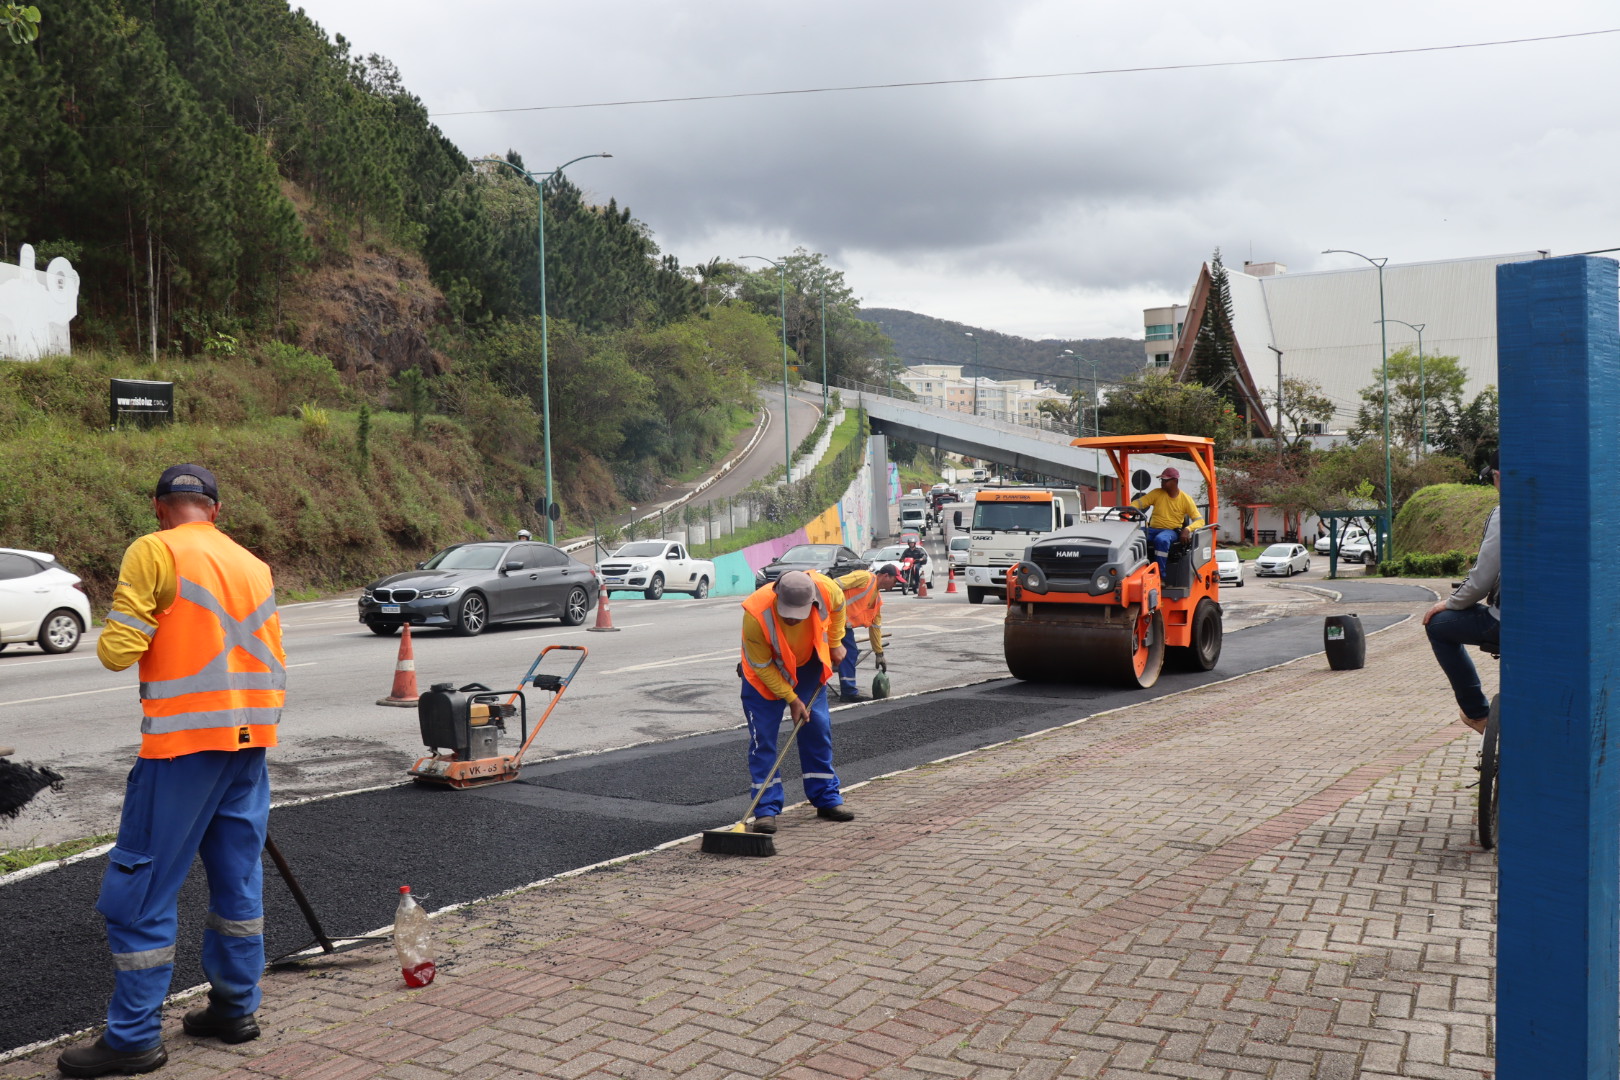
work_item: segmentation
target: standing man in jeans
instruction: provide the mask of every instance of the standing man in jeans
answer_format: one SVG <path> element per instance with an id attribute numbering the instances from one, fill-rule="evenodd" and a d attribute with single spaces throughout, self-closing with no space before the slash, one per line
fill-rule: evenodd
<path id="1" fill-rule="evenodd" d="M 1477 670 L 1467 652 L 1467 646 L 1487 646 L 1497 650 L 1500 640 L 1500 505 L 1490 511 L 1476 564 L 1464 582 L 1448 597 L 1426 611 L 1422 620 L 1436 658 L 1452 686 L 1463 724 L 1482 734 L 1490 708 L 1483 691 Z M 1499 456 L 1494 451 L 1483 473 L 1500 490 Z"/>
<path id="2" fill-rule="evenodd" d="M 168 1061 L 161 1037 L 161 1006 L 170 988 L 176 943 L 178 893 L 199 853 L 207 873 L 210 903 L 202 941 L 202 965 L 211 983 L 208 1006 L 186 1013 L 183 1028 L 190 1035 L 237 1043 L 255 1038 L 264 958 L 261 855 L 266 839 L 270 795 L 265 749 L 275 745 L 285 693 L 285 661 L 272 577 L 269 567 L 214 527 L 221 506 L 215 475 L 197 464 L 172 465 L 158 480 L 153 505 L 160 529 L 135 540 L 127 550 L 96 654 L 105 667 L 118 672 L 139 661 L 142 747 L 128 781 L 117 842 L 111 851 L 96 908 L 106 920 L 116 978 L 105 1033 L 93 1043 L 61 1053 L 57 1068 L 68 1077 L 145 1073 Z"/>

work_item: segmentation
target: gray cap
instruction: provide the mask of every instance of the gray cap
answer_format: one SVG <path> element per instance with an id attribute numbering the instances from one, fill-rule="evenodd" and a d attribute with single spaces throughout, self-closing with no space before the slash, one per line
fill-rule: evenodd
<path id="1" fill-rule="evenodd" d="M 802 619 L 808 617 L 816 602 L 816 588 L 809 574 L 803 571 L 790 571 L 781 575 L 776 584 L 776 609 L 779 616 L 785 618 Z"/>

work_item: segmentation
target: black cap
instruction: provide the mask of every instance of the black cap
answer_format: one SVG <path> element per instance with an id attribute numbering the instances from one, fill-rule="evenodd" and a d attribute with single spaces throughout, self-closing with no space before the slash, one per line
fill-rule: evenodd
<path id="1" fill-rule="evenodd" d="M 192 493 L 204 495 L 217 503 L 219 499 L 216 479 L 213 473 L 205 467 L 193 464 L 178 464 L 167 468 L 160 477 L 156 487 L 155 496 L 160 498 L 171 493 Z"/>

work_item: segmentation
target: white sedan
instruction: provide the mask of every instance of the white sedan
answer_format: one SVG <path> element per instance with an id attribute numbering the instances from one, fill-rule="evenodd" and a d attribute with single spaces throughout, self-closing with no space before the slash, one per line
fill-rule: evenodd
<path id="1" fill-rule="evenodd" d="M 1269 546 L 1255 560 L 1256 572 L 1257 576 L 1291 576 L 1296 573 L 1308 571 L 1310 567 L 1310 554 L 1303 545 L 1295 543 L 1280 543 Z"/>
<path id="2" fill-rule="evenodd" d="M 66 653 L 76 648 L 91 619 L 90 605 L 80 579 L 58 563 L 52 554 L 23 549 L 0 548 L 0 651 L 12 644 L 36 644 L 46 653 Z"/>
<path id="3" fill-rule="evenodd" d="M 1237 587 L 1243 587 L 1245 583 L 1243 573 L 1243 563 L 1236 551 L 1226 548 L 1216 549 L 1215 556 L 1219 584 L 1231 584 Z"/>

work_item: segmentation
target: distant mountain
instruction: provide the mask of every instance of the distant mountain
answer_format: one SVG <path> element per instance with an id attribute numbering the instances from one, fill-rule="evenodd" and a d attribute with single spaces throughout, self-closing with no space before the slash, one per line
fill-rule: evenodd
<path id="1" fill-rule="evenodd" d="M 1119 338 L 1064 340 L 1047 339 L 1037 341 L 899 309 L 865 308 L 858 312 L 860 318 L 877 324 L 895 344 L 897 356 L 908 364 L 943 363 L 964 365 L 964 375 L 981 375 L 992 379 L 1046 378 L 1066 390 L 1072 388 L 1077 368 L 1072 358 L 1060 356 L 1068 348 L 1089 360 L 1098 359 L 1098 380 L 1110 383 L 1141 369 L 1144 363 L 1144 343 L 1141 339 Z M 970 332 L 978 339 L 979 368 L 973 366 L 974 342 L 963 334 Z M 1089 383 L 1091 364 L 1083 365 L 1084 376 Z"/>

